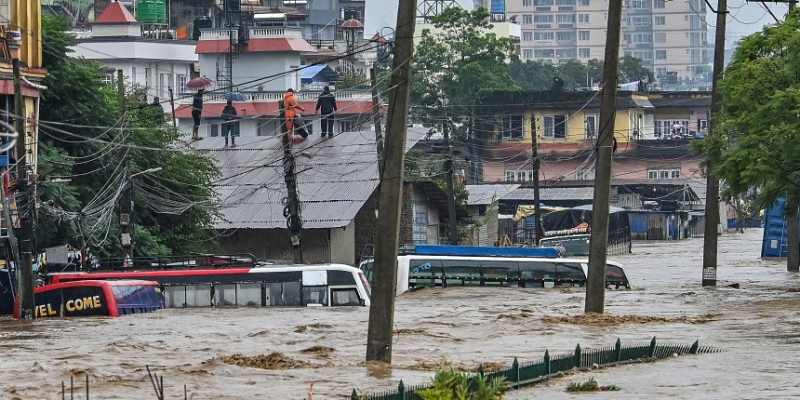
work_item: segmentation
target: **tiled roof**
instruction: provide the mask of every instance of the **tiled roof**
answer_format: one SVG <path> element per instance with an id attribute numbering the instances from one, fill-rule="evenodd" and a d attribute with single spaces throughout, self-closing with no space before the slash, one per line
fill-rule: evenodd
<path id="1" fill-rule="evenodd" d="M 316 49 L 303 39 L 295 38 L 259 38 L 255 39 L 250 39 L 245 46 L 240 52 L 248 53 L 263 52 L 286 52 L 309 53 L 316 52 Z M 201 40 L 197 43 L 196 52 L 199 54 L 221 54 L 228 53 L 230 48 L 229 40 L 225 39 L 223 40 Z"/>
<path id="2" fill-rule="evenodd" d="M 117 1 L 113 1 L 107 6 L 99 16 L 95 19 L 94 24 L 127 24 L 138 23 L 135 18 L 127 9 L 123 4 Z"/>
<path id="3" fill-rule="evenodd" d="M 374 132 L 370 131 L 343 132 L 330 139 L 320 139 L 319 135 L 314 135 L 294 147 L 298 188 L 298 196 L 301 202 L 303 227 L 307 229 L 318 229 L 344 227 L 350 223 L 375 190 L 378 183 L 377 156 L 375 147 Z M 283 198 L 287 195 L 283 176 L 282 149 L 279 137 L 238 137 L 236 148 L 222 150 L 224 138 L 211 136 L 196 143 L 196 150 L 207 152 L 214 158 L 221 172 L 221 178 L 218 182 L 217 190 L 221 203 L 221 217 L 214 222 L 215 229 L 284 229 L 287 221 L 283 215 Z M 425 128 L 408 128 L 407 150 L 424 136 Z"/>

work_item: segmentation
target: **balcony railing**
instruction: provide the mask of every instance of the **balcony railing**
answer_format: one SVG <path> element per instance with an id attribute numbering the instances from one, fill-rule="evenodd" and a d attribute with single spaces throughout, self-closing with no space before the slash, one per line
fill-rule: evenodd
<path id="1" fill-rule="evenodd" d="M 261 91 L 259 92 L 244 92 L 238 93 L 245 99 L 241 102 L 276 102 L 283 99 L 284 92 L 280 91 Z M 332 92 L 338 101 L 345 100 L 372 100 L 372 95 L 370 90 L 339 90 Z M 300 101 L 315 101 L 323 91 L 300 91 L 295 93 Z M 212 93 L 204 96 L 204 102 L 209 103 L 224 103 L 227 101 L 225 93 Z M 192 104 L 191 93 L 183 93 L 178 103 L 181 104 Z"/>
<path id="2" fill-rule="evenodd" d="M 302 39 L 302 32 L 300 29 L 284 27 L 260 27 L 256 28 L 249 28 L 249 39 L 285 38 Z M 236 29 L 216 28 L 218 29 L 211 29 L 201 30 L 201 35 L 200 40 L 228 40 L 231 31 L 236 32 Z"/>

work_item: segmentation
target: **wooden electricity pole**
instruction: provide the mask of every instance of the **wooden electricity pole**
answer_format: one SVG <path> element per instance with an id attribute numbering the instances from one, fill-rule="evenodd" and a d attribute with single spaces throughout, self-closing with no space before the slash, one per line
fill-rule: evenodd
<path id="1" fill-rule="evenodd" d="M 703 253 L 702 286 L 716 286 L 718 241 L 718 227 L 720 219 L 719 208 L 719 179 L 713 172 L 713 157 L 709 157 L 706 161 L 706 173 L 707 181 L 705 211 L 704 242 Z M 727 0 L 718 0 L 716 20 L 715 45 L 713 71 L 711 115 L 707 140 L 711 140 L 716 135 L 714 131 L 720 118 L 721 96 L 719 85 L 723 75 L 724 69 L 725 37 L 727 10 Z"/>
<path id="2" fill-rule="evenodd" d="M 374 63 L 370 70 L 371 88 L 372 92 L 373 118 L 376 142 L 376 148 L 378 159 L 379 176 L 382 174 L 383 168 L 384 137 L 382 131 L 382 121 L 380 103 L 380 98 L 377 83 L 377 73 Z"/>
<path id="3" fill-rule="evenodd" d="M 619 58 L 620 28 L 622 5 L 622 0 L 609 0 L 606 41 L 601 99 L 600 120 L 600 129 L 595 149 L 596 158 L 591 230 L 589 265 L 585 306 L 585 313 L 604 313 L 604 307 L 609 211 L 610 207 L 609 198 L 614 136 L 614 121 L 616 105 L 617 75 Z"/>
<path id="4" fill-rule="evenodd" d="M 295 167 L 295 160 L 292 151 L 292 137 L 295 132 L 289 132 L 286 122 L 285 115 L 285 105 L 281 99 L 279 102 L 279 115 L 282 132 L 284 178 L 287 189 L 287 195 L 284 213 L 287 219 L 287 226 L 290 236 L 290 243 L 293 253 L 293 263 L 302 265 L 303 261 L 302 245 L 301 241 L 302 235 L 302 222 L 300 204 L 297 192 L 297 187 Z"/>
<path id="5" fill-rule="evenodd" d="M 34 309 L 33 275 L 34 231 L 35 200 L 30 186 L 33 176 L 30 164 L 32 152 L 28 151 L 26 114 L 24 97 L 22 91 L 21 78 L 21 70 L 19 57 L 13 57 L 12 63 L 15 109 L 15 129 L 18 135 L 16 144 L 17 166 L 16 188 L 18 195 L 17 207 L 20 221 L 19 244 L 20 265 L 18 265 L 18 296 L 20 296 L 20 308 L 19 313 L 20 319 L 31 320 L 35 318 Z"/>
<path id="6" fill-rule="evenodd" d="M 399 1 L 395 36 L 394 56 L 391 83 L 392 88 L 389 100 L 387 141 L 385 151 L 384 169 L 381 178 L 379 200 L 380 208 L 377 228 L 382 240 L 377 240 L 375 253 L 373 291 L 369 319 L 366 360 L 391 363 L 397 273 L 396 269 L 401 207 L 403 172 L 407 126 L 410 68 L 413 51 L 413 39 L 415 27 L 416 0 Z"/>
<path id="7" fill-rule="evenodd" d="M 456 210 L 455 185 L 454 166 L 452 145 L 450 135 L 451 126 L 446 109 L 444 113 L 443 130 L 443 134 L 447 148 L 447 158 L 445 163 L 445 167 L 447 175 L 447 179 L 448 211 L 448 235 L 449 243 L 453 245 L 458 245 L 457 221 Z"/>
<path id="8" fill-rule="evenodd" d="M 132 204 L 134 195 L 132 182 L 130 182 L 130 172 L 128 168 L 125 169 L 129 187 L 125 195 L 121 198 L 119 220 L 121 234 L 120 238 L 121 242 L 123 261 L 123 267 L 133 267 L 132 230 Z M 117 93 L 120 103 L 121 112 L 126 113 L 124 77 L 123 70 L 119 69 L 117 72 Z"/>
<path id="9" fill-rule="evenodd" d="M 538 139 L 536 127 L 536 114 L 532 115 L 531 134 L 531 145 L 532 153 L 531 160 L 532 166 L 532 182 L 534 190 L 535 234 L 534 244 L 538 247 L 540 242 L 544 235 L 544 231 L 542 225 L 542 218 L 540 206 L 540 184 L 539 179 L 540 161 L 538 155 Z"/>

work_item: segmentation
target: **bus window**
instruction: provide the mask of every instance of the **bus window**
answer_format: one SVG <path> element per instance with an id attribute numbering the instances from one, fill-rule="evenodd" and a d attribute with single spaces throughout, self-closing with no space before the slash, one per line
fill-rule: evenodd
<path id="1" fill-rule="evenodd" d="M 362 304 L 357 293 L 356 289 L 352 288 L 346 289 L 331 289 L 331 306 L 357 306 Z"/>
<path id="2" fill-rule="evenodd" d="M 413 287 L 417 287 L 434 286 L 438 281 L 440 284 L 441 274 L 441 261 L 437 260 L 423 259 L 412 259 L 409 260 L 409 277 Z"/>
<path id="3" fill-rule="evenodd" d="M 448 286 L 457 285 L 465 286 L 466 285 L 479 285 L 481 281 L 481 262 L 472 260 L 445 260 L 441 262 L 444 272 L 446 281 Z"/>
<path id="4" fill-rule="evenodd" d="M 237 304 L 241 306 L 261 306 L 262 304 L 261 298 L 262 292 L 261 284 L 239 284 L 237 290 Z"/>
<path id="5" fill-rule="evenodd" d="M 155 287 L 151 286 L 112 286 L 112 290 L 117 306 L 118 313 L 122 315 L 127 314 L 153 311 L 161 308 L 161 301 Z"/>
<path id="6" fill-rule="evenodd" d="M 576 284 L 581 285 L 585 284 L 586 278 L 580 264 L 572 263 L 565 263 L 563 264 L 558 264 L 556 268 L 557 278 L 560 284 L 565 285 L 572 286 Z"/>
<path id="7" fill-rule="evenodd" d="M 353 272 L 347 271 L 338 271 L 334 270 L 332 271 L 327 271 L 327 284 L 333 286 L 350 286 L 356 284 Z"/>
<path id="8" fill-rule="evenodd" d="M 303 305 L 301 301 L 301 282 L 284 282 L 282 286 L 283 305 L 288 306 L 299 306 Z"/>
<path id="9" fill-rule="evenodd" d="M 214 302 L 215 306 L 234 306 L 237 304 L 236 297 L 236 285 L 231 284 L 229 285 L 214 285 Z"/>
<path id="10" fill-rule="evenodd" d="M 315 305 L 317 304 L 325 306 L 328 303 L 327 298 L 327 286 L 303 286 L 303 305 L 307 306 L 311 304 Z"/>
<path id="11" fill-rule="evenodd" d="M 522 281 L 527 283 L 549 281 L 555 281 L 556 277 L 556 268 L 554 263 L 545 261 L 519 261 L 520 276 Z"/>
<path id="12" fill-rule="evenodd" d="M 164 297 L 165 307 L 170 308 L 181 308 L 186 307 L 186 299 L 185 286 L 168 286 L 163 289 Z"/>
<path id="13" fill-rule="evenodd" d="M 518 279 L 518 271 L 516 261 L 481 261 L 481 272 L 483 275 L 483 284 L 486 286 L 501 286 L 506 285 L 510 282 L 516 282 Z"/>
<path id="14" fill-rule="evenodd" d="M 268 298 L 269 302 L 267 303 L 271 306 L 281 306 L 286 305 L 283 303 L 282 288 L 282 283 L 269 283 L 268 286 Z"/>
<path id="15" fill-rule="evenodd" d="M 186 307 L 211 307 L 211 285 L 190 285 L 186 287 Z"/>

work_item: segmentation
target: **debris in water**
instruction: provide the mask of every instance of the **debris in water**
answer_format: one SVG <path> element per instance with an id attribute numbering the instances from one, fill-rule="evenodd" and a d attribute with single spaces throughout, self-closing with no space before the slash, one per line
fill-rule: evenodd
<path id="1" fill-rule="evenodd" d="M 235 354 L 228 356 L 222 356 L 223 363 L 244 367 L 257 368 L 269 370 L 281 370 L 303 368 L 314 368 L 313 365 L 304 361 L 292 359 L 279 352 L 274 352 L 267 355 L 247 356 L 240 354 Z"/>
<path id="2" fill-rule="evenodd" d="M 420 360 L 408 368 L 414 370 L 430 371 L 449 370 L 453 370 L 459 372 L 469 372 L 473 373 L 481 370 L 484 372 L 491 372 L 500 370 L 506 367 L 504 363 L 498 362 L 468 363 L 454 363 L 445 359 L 435 361 L 427 360 Z"/>
<path id="3" fill-rule="evenodd" d="M 415 335 L 426 336 L 435 338 L 446 339 L 451 340 L 455 342 L 459 342 L 463 339 L 453 337 L 449 335 L 445 334 L 440 334 L 428 332 L 427 330 L 420 328 L 404 328 L 400 329 L 395 329 L 394 334 L 399 336 L 404 335 Z"/>
<path id="4" fill-rule="evenodd" d="M 304 333 L 308 331 L 309 329 L 313 330 L 314 329 L 320 330 L 321 329 L 328 329 L 333 327 L 331 325 L 316 323 L 315 324 L 301 325 L 296 326 L 294 330 L 295 333 Z"/>
<path id="5" fill-rule="evenodd" d="M 698 316 L 680 316 L 674 317 L 656 316 L 634 315 L 617 315 L 590 313 L 588 314 L 561 316 L 547 316 L 542 319 L 543 322 L 554 324 L 560 323 L 565 324 L 592 325 L 597 326 L 607 326 L 627 324 L 669 323 L 700 324 L 718 320 L 720 315 L 710 313 Z"/>
<path id="6" fill-rule="evenodd" d="M 366 364 L 367 372 L 370 377 L 381 379 L 386 379 L 392 376 L 392 366 L 391 364 L 379 361 L 367 361 Z"/>
<path id="7" fill-rule="evenodd" d="M 335 353 L 335 349 L 330 347 L 322 346 L 317 345 L 301 350 L 302 353 L 309 354 L 322 358 L 329 358 L 334 351 Z"/>
<path id="8" fill-rule="evenodd" d="M 577 382 L 570 382 L 565 391 L 570 392 L 585 392 L 608 391 L 617 391 L 621 390 L 618 386 L 614 385 L 600 386 L 594 377 L 593 377 L 586 381 L 581 383 Z"/>

